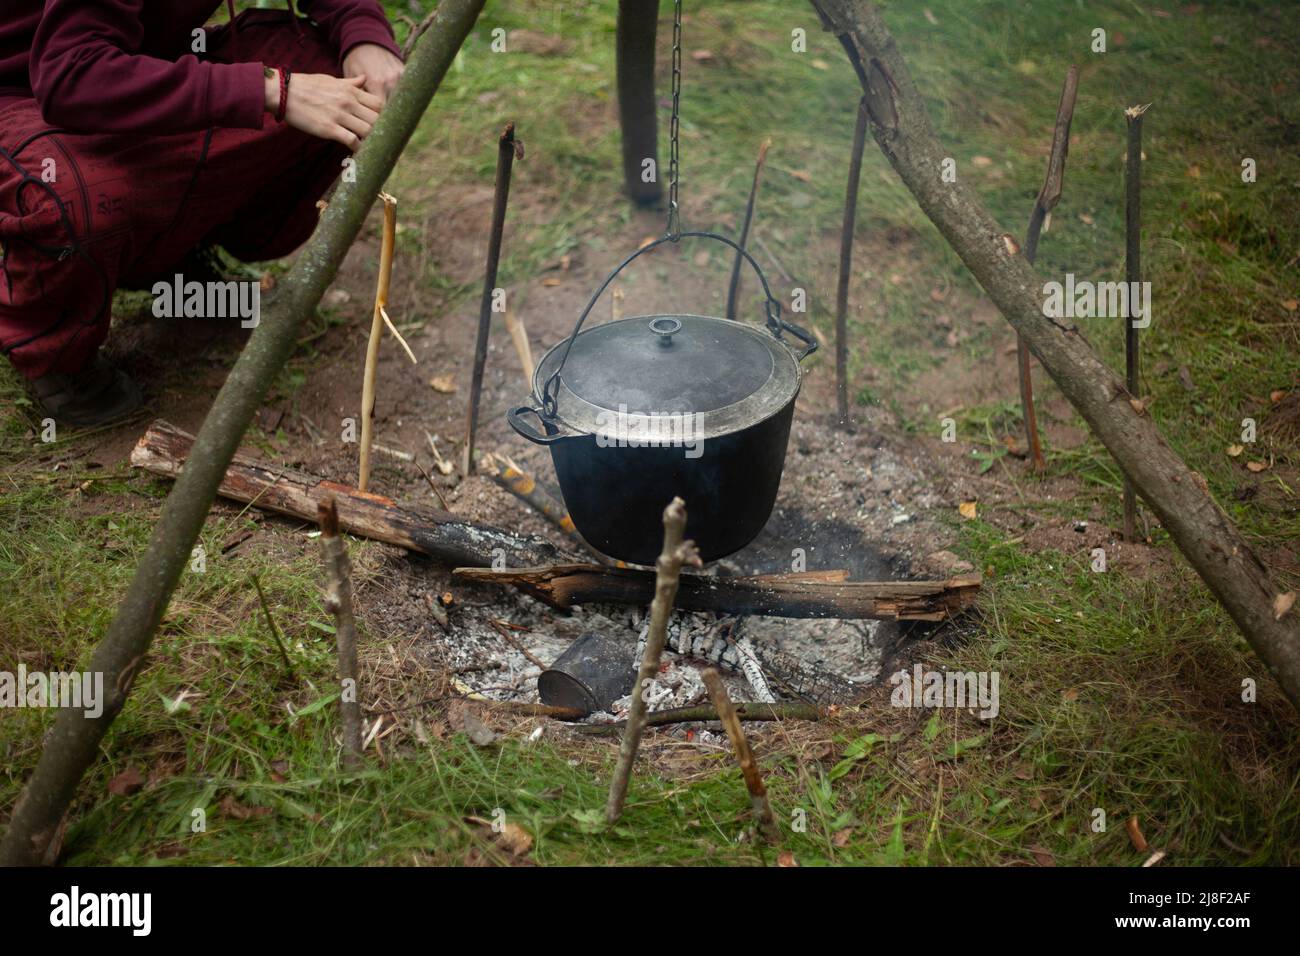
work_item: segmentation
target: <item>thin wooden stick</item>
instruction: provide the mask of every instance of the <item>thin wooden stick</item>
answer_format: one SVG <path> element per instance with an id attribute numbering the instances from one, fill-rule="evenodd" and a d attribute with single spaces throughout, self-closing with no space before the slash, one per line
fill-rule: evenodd
<path id="1" fill-rule="evenodd" d="M 746 248 L 754 213 L 756 200 L 767 155 L 771 142 L 770 138 L 764 140 L 759 149 L 742 227 L 738 242 L 739 248 L 736 252 L 729 284 L 726 311 L 726 318 L 736 320 L 736 308 L 739 291 L 743 261 L 742 250 Z"/>
<path id="2" fill-rule="evenodd" d="M 527 332 L 521 319 L 515 314 L 514 310 L 507 305 L 505 316 L 505 323 L 520 360 L 526 386 L 531 389 L 534 368 L 534 364 Z"/>
<path id="3" fill-rule="evenodd" d="M 513 647 L 517 651 L 529 662 L 543 671 L 547 670 L 548 665 L 531 652 L 520 640 L 510 633 L 509 629 L 494 619 L 489 619 L 489 623 L 502 639 Z"/>
<path id="4" fill-rule="evenodd" d="M 523 470 L 507 456 L 490 454 L 482 455 L 479 463 L 488 471 L 493 481 L 531 507 L 567 536 L 579 542 L 576 528 L 565 506 L 539 486 L 534 478 Z"/>
<path id="5" fill-rule="evenodd" d="M 751 807 L 761 833 L 771 845 L 780 841 L 780 833 L 768 799 L 764 783 L 734 706 L 718 671 L 712 667 L 703 672 L 702 677 L 716 708 L 734 750 L 751 799 Z"/>
<path id="6" fill-rule="evenodd" d="M 631 698 L 631 706 L 619 753 L 617 767 L 610 787 L 606 809 L 606 821 L 612 824 L 618 820 L 624 804 L 636 755 L 646 722 L 648 686 L 658 671 L 659 663 L 667 636 L 667 625 L 676 593 L 681 569 L 685 565 L 700 567 L 702 563 L 694 542 L 683 540 L 687 517 L 684 502 L 676 496 L 664 510 L 663 521 L 665 531 L 663 550 L 656 563 L 656 587 L 651 609 L 651 618 L 642 659 Z"/>
<path id="7" fill-rule="evenodd" d="M 271 634 L 279 650 L 286 671 L 290 678 L 296 680 L 296 673 L 274 619 L 258 576 L 254 574 L 252 579 Z"/>
<path id="8" fill-rule="evenodd" d="M 526 472 L 508 456 L 489 453 L 479 457 L 478 464 L 486 469 L 493 481 L 539 513 L 577 545 L 602 564 L 618 567 L 625 567 L 624 563 L 610 558 L 596 550 L 579 534 L 565 505 L 542 488 L 531 475 Z"/>
<path id="9" fill-rule="evenodd" d="M 430 475 L 417 461 L 415 465 L 438 500 L 443 510 L 450 512 L 450 506 Z"/>
<path id="10" fill-rule="evenodd" d="M 494 202 L 486 265 L 468 406 L 463 465 L 464 475 L 474 474 L 474 449 L 480 398 L 487 353 L 492 311 L 513 163 L 516 156 L 522 157 L 522 144 L 515 140 L 515 127 L 513 122 L 506 125 L 499 139 Z"/>
<path id="11" fill-rule="evenodd" d="M 869 118 L 864 99 L 859 102 L 845 196 L 841 238 L 836 317 L 836 382 L 839 425 L 844 428 L 849 424 L 847 314 L 856 215 L 861 169 L 868 128 Z"/>
<path id="12" fill-rule="evenodd" d="M 1141 240 L 1141 177 L 1143 116 L 1151 104 L 1132 106 L 1125 111 L 1127 126 L 1126 211 L 1126 281 L 1130 290 L 1129 303 L 1141 280 L 1140 254 Z M 1130 308 L 1124 318 L 1126 365 L 1126 386 L 1131 399 L 1140 400 L 1140 359 L 1138 330 L 1133 321 Z M 1125 475 L 1123 489 L 1123 540 L 1131 542 L 1136 540 L 1136 495 L 1132 480 Z"/>
<path id="13" fill-rule="evenodd" d="M 413 364 L 418 364 L 416 357 L 410 347 L 389 316 L 385 308 L 381 307 L 379 311 L 383 321 L 389 331 L 402 347 Z"/>
<path id="14" fill-rule="evenodd" d="M 743 702 L 733 704 L 739 720 L 764 722 L 787 720 L 819 721 L 827 715 L 827 708 L 801 701 L 787 701 L 775 703 Z M 720 717 L 715 707 L 708 705 L 700 705 L 662 710 L 647 714 L 645 721 L 645 727 L 662 726 L 679 723 L 708 722 L 718 721 Z M 618 733 L 625 729 L 627 720 L 608 723 L 582 725 L 571 729 L 584 734 L 601 735 Z"/>
<path id="15" fill-rule="evenodd" d="M 367 491 L 369 482 L 371 446 L 373 439 L 373 421 L 377 364 L 384 319 L 383 313 L 386 305 L 390 286 L 395 238 L 396 216 L 396 200 L 387 193 L 381 192 L 380 197 L 384 205 L 384 221 L 379 270 L 370 335 L 368 343 L 363 377 L 362 412 L 358 490 Z"/>
<path id="16" fill-rule="evenodd" d="M 1028 225 L 1024 255 L 1031 264 L 1035 261 L 1038 242 L 1047 217 L 1062 195 L 1065 163 L 1068 153 L 1069 138 L 1078 85 L 1078 67 L 1072 64 L 1068 69 L 1058 109 L 1050 156 L 1044 184 L 1036 198 Z M 1017 333 L 1017 355 L 1022 416 L 1025 425 L 1028 449 L 1035 471 L 1041 473 L 1046 466 L 1039 436 L 1033 394 L 1031 363 L 1031 354 L 1023 336 Z"/>
<path id="17" fill-rule="evenodd" d="M 321 548 L 326 574 L 325 604 L 335 618 L 341 692 L 339 706 L 343 739 L 343 765 L 346 770 L 357 770 L 363 766 L 362 749 L 362 717 L 358 697 L 356 627 L 352 601 L 350 567 L 345 544 L 339 533 L 339 521 L 335 502 L 332 497 L 318 505 Z"/>
<path id="18" fill-rule="evenodd" d="M 436 8 L 428 14 L 417 24 L 409 17 L 400 14 L 398 18 L 406 23 L 409 28 L 408 36 L 403 47 L 402 57 L 404 61 L 410 58 L 419 39 L 433 23 L 440 11 Z"/>

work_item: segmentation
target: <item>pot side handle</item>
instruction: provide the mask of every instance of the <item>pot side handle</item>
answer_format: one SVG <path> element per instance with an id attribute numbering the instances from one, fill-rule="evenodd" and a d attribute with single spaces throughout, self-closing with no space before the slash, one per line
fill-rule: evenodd
<path id="1" fill-rule="evenodd" d="M 542 416 L 540 410 L 531 406 L 521 406 L 512 408 L 507 411 L 507 421 L 520 436 L 533 443 L 544 446 L 552 444 L 567 436 L 557 430 L 555 433 L 539 432 L 524 418 L 524 414 L 531 414 L 536 417 L 544 429 L 548 429 L 546 421 Z"/>
<path id="2" fill-rule="evenodd" d="M 805 348 L 797 354 L 796 359 L 800 362 L 818 349 L 819 345 L 815 337 L 805 329 L 783 319 L 777 319 L 782 330 L 790 333 L 804 344 Z"/>

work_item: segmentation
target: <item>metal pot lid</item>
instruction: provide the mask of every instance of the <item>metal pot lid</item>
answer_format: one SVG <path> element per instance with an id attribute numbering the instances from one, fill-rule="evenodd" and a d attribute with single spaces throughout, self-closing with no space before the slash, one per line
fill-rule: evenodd
<path id="1" fill-rule="evenodd" d="M 610 434 L 612 429 L 674 427 L 689 413 L 694 437 L 714 437 L 750 427 L 774 415 L 797 395 L 801 379 L 799 364 L 784 343 L 761 327 L 714 317 L 676 314 L 630 317 L 580 331 L 564 363 L 556 393 L 556 423 L 583 434 Z M 546 382 L 563 359 L 567 338 L 547 352 L 534 373 L 534 394 L 540 400 Z"/>

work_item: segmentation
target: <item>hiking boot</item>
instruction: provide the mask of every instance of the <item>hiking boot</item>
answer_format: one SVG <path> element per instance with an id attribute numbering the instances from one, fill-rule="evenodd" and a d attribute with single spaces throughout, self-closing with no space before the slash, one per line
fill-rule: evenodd
<path id="1" fill-rule="evenodd" d="M 29 382 L 28 389 L 42 414 L 55 420 L 58 424 L 75 428 L 85 428 L 108 424 L 124 417 L 141 405 L 141 391 L 126 374 L 112 367 L 101 359 L 97 359 L 89 368 L 76 374 L 51 373 Z"/>

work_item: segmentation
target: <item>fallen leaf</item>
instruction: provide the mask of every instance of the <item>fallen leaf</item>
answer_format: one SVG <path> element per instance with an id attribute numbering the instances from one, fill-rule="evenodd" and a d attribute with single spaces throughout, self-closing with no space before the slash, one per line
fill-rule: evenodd
<path id="1" fill-rule="evenodd" d="M 465 821 L 489 829 L 496 835 L 497 844 L 512 855 L 518 857 L 526 855 L 532 848 L 534 841 L 532 835 L 525 829 L 517 824 L 510 822 L 495 824 L 490 820 L 477 816 L 467 816 Z"/>
<path id="2" fill-rule="evenodd" d="M 932 301 L 939 303 L 944 302 L 947 296 L 946 291 L 936 287 L 930 291 L 930 297 Z"/>
<path id="3" fill-rule="evenodd" d="M 852 837 L 853 831 L 852 827 L 846 827 L 833 834 L 832 839 L 832 845 L 838 848 L 842 848 L 848 845 Z"/>
<path id="4" fill-rule="evenodd" d="M 1139 852 L 1145 852 L 1149 849 L 1149 845 L 1139 826 L 1138 817 L 1135 815 L 1129 818 L 1126 823 L 1126 829 L 1131 842 L 1135 849 Z"/>
<path id="5" fill-rule="evenodd" d="M 266 272 L 262 274 L 259 285 L 262 292 L 267 292 L 273 289 L 276 284 L 276 277 L 270 272 Z"/>
<path id="6" fill-rule="evenodd" d="M 1287 311 L 1296 311 L 1300 304 L 1295 298 L 1292 298 L 1281 301 L 1283 306 Z"/>
<path id="7" fill-rule="evenodd" d="M 1238 457 L 1244 452 L 1244 446 L 1238 444 L 1234 444 L 1226 447 L 1226 454 L 1230 457 Z"/>
<path id="8" fill-rule="evenodd" d="M 815 69 L 823 71 L 829 69 L 829 65 L 826 61 L 819 59 L 814 59 L 810 61 L 810 65 Z"/>
<path id="9" fill-rule="evenodd" d="M 559 55 L 569 52 L 572 46 L 571 42 L 561 37 L 527 29 L 513 29 L 507 36 L 507 48 L 512 52 L 532 54 L 540 56 L 550 56 Z"/>
<path id="10" fill-rule="evenodd" d="M 938 25 L 939 21 L 931 11 L 930 9 L 926 8 L 923 12 L 926 19 L 931 25 Z"/>
<path id="11" fill-rule="evenodd" d="M 702 63 L 708 62 L 714 60 L 714 55 L 710 50 L 704 49 L 692 51 L 691 57 L 695 62 Z"/>
<path id="12" fill-rule="evenodd" d="M 977 514 L 977 503 L 973 501 L 968 502 L 963 502 L 959 504 L 959 513 L 963 518 L 970 519 L 976 518 Z"/>
<path id="13" fill-rule="evenodd" d="M 443 394 L 449 394 L 456 391 L 456 386 L 453 374 L 450 373 L 442 375 L 434 376 L 429 381 L 429 385 L 436 391 Z"/>
<path id="14" fill-rule="evenodd" d="M 977 155 L 972 157 L 972 165 L 979 168 L 987 168 L 993 164 L 993 160 L 987 156 Z"/>
<path id="15" fill-rule="evenodd" d="M 1094 217 L 1089 214 L 1081 211 L 1078 215 L 1081 221 L 1085 224 L 1090 225 L 1094 224 Z"/>
<path id="16" fill-rule="evenodd" d="M 133 767 L 129 767 L 112 778 L 107 785 L 107 789 L 110 794 L 121 796 L 127 796 L 140 790 L 145 781 L 140 771 Z"/>
<path id="17" fill-rule="evenodd" d="M 778 854 L 777 863 L 778 867 L 799 867 L 798 863 L 791 851 L 783 851 Z"/>
<path id="18" fill-rule="evenodd" d="M 643 249 L 657 241 L 661 237 L 655 236 L 644 237 L 638 245 L 638 250 Z"/>
<path id="19" fill-rule="evenodd" d="M 1269 463 L 1262 461 L 1247 461 L 1246 466 L 1247 470 L 1253 473 L 1259 473 L 1269 469 Z"/>
<path id="20" fill-rule="evenodd" d="M 1280 402 L 1287 396 L 1288 392 L 1284 390 L 1275 390 L 1270 393 L 1270 399 L 1273 404 L 1276 404 Z"/>
<path id="21" fill-rule="evenodd" d="M 1143 868 L 1149 868 L 1159 863 L 1167 855 L 1165 850 L 1157 850 L 1142 864 Z"/>
<path id="22" fill-rule="evenodd" d="M 499 836 L 499 841 L 506 850 L 516 857 L 524 856 L 531 850 L 534 841 L 532 835 L 525 829 L 517 824 L 506 822 Z"/>
<path id="23" fill-rule="evenodd" d="M 1186 175 L 1190 178 L 1199 180 L 1201 177 L 1201 171 L 1199 165 L 1193 164 L 1186 169 Z"/>
<path id="24" fill-rule="evenodd" d="M 555 287 L 561 285 L 561 280 L 556 277 L 548 277 L 543 280 L 543 287 Z M 644 247 L 644 242 L 642 247 Z"/>
<path id="25" fill-rule="evenodd" d="M 789 175 L 798 180 L 807 183 L 811 183 L 812 179 L 812 174 L 804 170 L 790 170 Z"/>
<path id="26" fill-rule="evenodd" d="M 240 803 L 229 793 L 219 802 L 219 809 L 223 815 L 233 819 L 242 820 L 270 816 L 274 811 L 268 807 L 255 806 L 251 807 Z"/>
<path id="27" fill-rule="evenodd" d="M 1063 692 L 1062 697 L 1063 701 L 1072 702 L 1077 701 L 1080 695 L 1078 688 L 1070 688 Z"/>
<path id="28" fill-rule="evenodd" d="M 1039 866 L 1048 867 L 1055 867 L 1055 860 L 1050 851 L 1038 844 L 1029 845 L 1028 849 Z"/>
<path id="29" fill-rule="evenodd" d="M 1142 400 L 1134 398 L 1129 398 L 1129 404 L 1137 414 L 1142 415 L 1145 411 L 1145 405 Z"/>
<path id="30" fill-rule="evenodd" d="M 1296 601 L 1297 594 L 1294 590 L 1285 593 L 1279 594 L 1274 598 L 1273 605 L 1275 620 L 1281 620 L 1293 607 Z"/>
<path id="31" fill-rule="evenodd" d="M 467 709 L 464 716 L 464 727 L 467 734 L 472 743 L 479 747 L 485 747 L 497 740 L 498 735 L 483 723 Z"/>
<path id="32" fill-rule="evenodd" d="M 1008 255 L 1014 256 L 1020 253 L 1020 249 L 1018 242 L 1009 234 L 1003 234 L 1001 238 Z"/>

